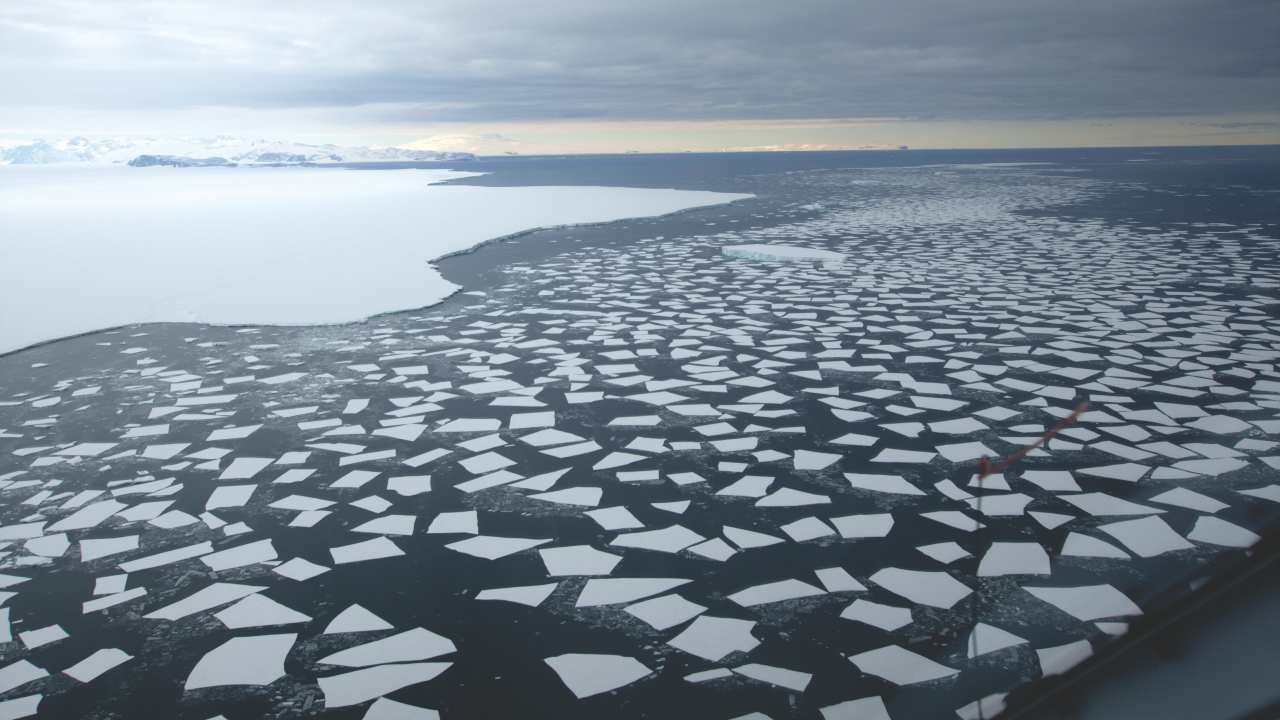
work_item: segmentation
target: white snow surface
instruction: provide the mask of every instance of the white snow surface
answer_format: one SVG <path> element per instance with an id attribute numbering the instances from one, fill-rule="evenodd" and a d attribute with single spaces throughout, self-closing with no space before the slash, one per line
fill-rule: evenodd
<path id="1" fill-rule="evenodd" d="M 118 326 L 146 322 L 199 322 L 215 324 L 326 324 L 356 321 L 380 313 L 424 307 L 441 301 L 460 288 L 441 277 L 430 261 L 495 238 L 537 228 L 651 216 L 742 199 L 748 195 L 696 191 L 602 187 L 490 187 L 437 185 L 442 181 L 477 174 L 447 170 L 362 170 L 331 168 L 144 168 L 58 165 L 0 167 L 0 354 L 57 338 Z"/>

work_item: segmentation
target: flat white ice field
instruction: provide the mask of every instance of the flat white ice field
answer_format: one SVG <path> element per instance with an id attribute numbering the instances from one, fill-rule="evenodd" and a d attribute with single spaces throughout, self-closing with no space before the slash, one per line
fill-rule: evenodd
<path id="1" fill-rule="evenodd" d="M 423 307 L 440 301 L 459 288 L 440 276 L 430 261 L 491 239 L 534 228 L 651 216 L 742 199 L 748 195 L 694 191 L 600 187 L 490 187 L 437 185 L 440 181 L 476 174 L 446 170 L 357 170 L 318 168 L 157 168 L 53 167 L 0 167 L 0 353 L 82 332 L 141 322 L 184 321 L 224 324 L 319 324 L 355 321 L 378 313 Z"/>
<path id="2" fill-rule="evenodd" d="M 756 260 L 787 262 L 811 262 L 815 261 L 836 263 L 844 260 L 844 256 L 837 252 L 787 245 L 769 243 L 726 246 L 721 249 L 722 256 Z"/>

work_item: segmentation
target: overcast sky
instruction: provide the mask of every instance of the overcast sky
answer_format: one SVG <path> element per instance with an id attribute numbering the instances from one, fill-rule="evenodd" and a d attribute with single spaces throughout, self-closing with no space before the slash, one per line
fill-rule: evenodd
<path id="1" fill-rule="evenodd" d="M 1280 142 L 1280 4 L 1274 0 L 771 0 L 543 0 L 176 2 L 43 0 L 0 4 L 0 136 L 219 133 L 344 142 L 438 145 L 489 152 L 544 152 L 762 147 L 837 147 L 903 143 L 922 146 L 1130 144 Z"/>

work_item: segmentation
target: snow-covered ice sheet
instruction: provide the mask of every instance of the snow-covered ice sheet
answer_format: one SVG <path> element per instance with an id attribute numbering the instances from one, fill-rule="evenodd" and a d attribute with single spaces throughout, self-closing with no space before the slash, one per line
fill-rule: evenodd
<path id="1" fill-rule="evenodd" d="M 94 330 L 141 322 L 201 322 L 219 324 L 327 324 L 358 320 L 375 314 L 428 306 L 457 291 L 429 262 L 488 240 L 535 228 L 652 216 L 740 199 L 747 195 L 681 190 L 596 187 L 482 187 L 433 184 L 476 174 L 449 170 L 356 170 L 327 168 L 148 168 L 64 166 L 0 167 L 0 255 L 0 352 Z"/>

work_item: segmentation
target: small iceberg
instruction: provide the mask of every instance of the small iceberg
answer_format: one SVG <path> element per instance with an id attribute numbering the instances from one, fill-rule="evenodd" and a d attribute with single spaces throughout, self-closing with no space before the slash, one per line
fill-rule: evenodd
<path id="1" fill-rule="evenodd" d="M 838 263 L 844 261 L 844 256 L 839 253 L 796 246 L 769 244 L 728 245 L 722 248 L 722 255 L 726 257 L 756 260 L 794 262 L 813 262 Z"/>

